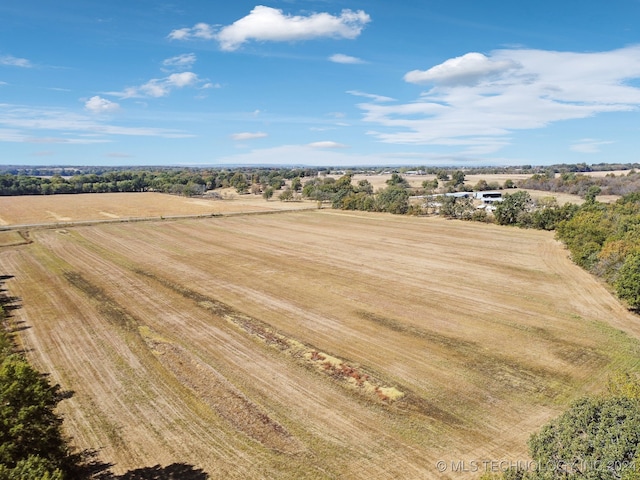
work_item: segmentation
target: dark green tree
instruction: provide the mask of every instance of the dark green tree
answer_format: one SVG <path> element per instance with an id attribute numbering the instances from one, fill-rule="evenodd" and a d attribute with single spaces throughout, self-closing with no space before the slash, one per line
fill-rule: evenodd
<path id="1" fill-rule="evenodd" d="M 603 398 L 584 398 L 574 403 L 569 410 L 531 437 L 529 444 L 531 456 L 540 468 L 525 478 L 545 480 L 557 479 L 616 480 L 625 477 L 631 471 L 640 443 L 640 404 L 637 399 L 622 397 L 607 397 Z"/>
<path id="2" fill-rule="evenodd" d="M 273 187 L 269 186 L 263 190 L 263 198 L 268 201 L 269 200 L 273 197 L 274 193 L 274 191 Z"/>
<path id="3" fill-rule="evenodd" d="M 378 211 L 399 214 L 405 214 L 409 209 L 409 194 L 406 189 L 396 185 L 392 185 L 384 189 L 379 191 L 376 196 L 376 206 Z"/>
<path id="4" fill-rule="evenodd" d="M 295 192 L 299 192 L 302 188 L 302 183 L 300 177 L 296 177 L 291 180 L 291 189 Z"/>
<path id="5" fill-rule="evenodd" d="M 634 253 L 627 256 L 622 266 L 619 271 L 615 284 L 616 292 L 619 297 L 627 302 L 630 307 L 634 309 L 640 309 L 640 253 Z"/>
<path id="6" fill-rule="evenodd" d="M 241 172 L 236 172 L 229 181 L 230 186 L 235 187 L 238 194 L 243 194 L 247 192 L 248 187 L 248 183 L 245 175 Z"/>
<path id="7" fill-rule="evenodd" d="M 437 189 L 439 183 L 437 178 L 435 178 L 431 180 L 424 180 L 422 183 L 422 187 L 427 191 L 431 193 L 436 189 Z"/>
<path id="8" fill-rule="evenodd" d="M 448 172 L 445 170 L 439 170 L 436 172 L 436 176 L 438 180 L 446 182 L 447 180 L 448 182 L 450 178 Z"/>
<path id="9" fill-rule="evenodd" d="M 359 180 L 356 188 L 356 192 L 360 193 L 360 192 L 371 195 L 374 191 L 373 186 L 368 180 L 365 179 Z"/>
<path id="10" fill-rule="evenodd" d="M 286 188 L 278 197 L 280 201 L 292 201 L 294 198 L 294 194 L 292 189 L 288 188 Z"/>
<path id="11" fill-rule="evenodd" d="M 520 191 L 513 194 L 505 194 L 503 201 L 498 203 L 494 212 L 494 215 L 498 224 L 503 225 L 516 225 L 520 220 L 521 215 L 527 211 L 531 203 L 531 198 L 529 193 L 525 191 Z"/>
<path id="12" fill-rule="evenodd" d="M 53 476 L 57 470 L 64 471 L 70 470 L 75 462 L 61 430 L 62 419 L 53 411 L 62 398 L 59 385 L 51 385 L 46 378 L 30 366 L 25 359 L 17 355 L 8 355 L 3 358 L 0 364 L 0 463 L 7 472 L 17 468 L 25 469 L 27 464 L 32 465 L 38 470 L 46 468 Z"/>
<path id="13" fill-rule="evenodd" d="M 452 173 L 451 178 L 451 182 L 452 186 L 457 187 L 464 184 L 465 180 L 465 176 L 464 172 L 460 170 L 457 170 Z"/>
<path id="14" fill-rule="evenodd" d="M 332 198 L 332 208 L 342 208 L 344 199 L 354 193 L 354 188 L 351 182 L 352 180 L 352 176 L 348 174 L 341 177 L 331 186 L 333 191 Z"/>
<path id="15" fill-rule="evenodd" d="M 399 174 L 397 173 L 392 173 L 391 177 L 386 181 L 386 184 L 390 186 L 398 186 L 404 188 L 409 188 L 410 186 L 407 180 Z"/>
<path id="16" fill-rule="evenodd" d="M 0 480 L 64 480 L 65 476 L 62 470 L 54 466 L 48 461 L 38 456 L 30 456 L 25 459 L 19 460 L 14 468 L 10 468 L 3 464 L 0 464 Z"/>
<path id="17" fill-rule="evenodd" d="M 466 220 L 470 220 L 473 216 L 474 212 L 474 208 L 472 199 L 468 197 L 457 197 L 450 195 L 446 195 L 442 197 L 440 209 L 440 215 L 445 217 Z"/>
<path id="18" fill-rule="evenodd" d="M 597 194 L 598 196 L 601 192 L 601 188 L 597 185 L 593 185 L 588 188 L 586 193 L 585 196 L 585 201 L 588 203 L 594 203 L 596 200 Z"/>
<path id="19" fill-rule="evenodd" d="M 592 269 L 598 260 L 598 255 L 608 237 L 614 229 L 605 207 L 597 204 L 585 204 L 570 220 L 562 221 L 557 225 L 556 234 L 567 246 L 570 251 L 573 261 L 585 269 Z"/>

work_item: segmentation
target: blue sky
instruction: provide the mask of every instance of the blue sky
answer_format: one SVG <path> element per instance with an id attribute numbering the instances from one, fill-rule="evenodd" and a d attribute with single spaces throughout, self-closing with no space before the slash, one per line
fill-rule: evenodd
<path id="1" fill-rule="evenodd" d="M 635 162 L 640 161 L 640 0 L 574 1 L 435 0 L 431 1 L 279 0 L 264 2 L 197 0 L 165 2 L 158 0 L 3 0 L 0 4 L 0 151 L 2 164 L 57 165 L 206 165 L 240 164 L 353 165 L 505 165 L 566 163 Z"/>

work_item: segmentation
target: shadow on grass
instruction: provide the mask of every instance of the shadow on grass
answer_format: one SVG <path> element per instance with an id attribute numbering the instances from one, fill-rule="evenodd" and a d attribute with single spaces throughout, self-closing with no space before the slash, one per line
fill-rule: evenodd
<path id="1" fill-rule="evenodd" d="M 191 465 L 183 463 L 176 463 L 163 467 L 159 465 L 131 470 L 121 475 L 114 475 L 111 470 L 114 465 L 100 461 L 98 450 L 86 450 L 76 453 L 71 452 L 62 462 L 68 478 L 74 480 L 206 480 L 210 477 L 206 472 Z M 0 275 L 0 348 L 4 349 L 2 354 L 19 353 L 12 338 L 19 332 L 31 328 L 23 321 L 11 321 L 12 311 L 21 308 L 21 298 L 10 296 L 4 286 L 6 280 L 14 277 L 10 275 Z M 70 390 L 58 390 L 58 397 L 56 403 L 72 397 L 74 392 Z M 41 375 L 46 378 L 50 375 L 46 373 Z M 54 388 L 59 389 L 58 384 Z"/>
<path id="2" fill-rule="evenodd" d="M 120 475 L 113 474 L 110 469 L 113 465 L 104 463 L 99 461 L 94 461 L 85 465 L 81 472 L 78 472 L 77 479 L 110 480 L 205 480 L 209 479 L 208 473 L 192 465 L 184 463 L 174 463 L 163 467 L 159 465 L 151 467 L 145 467 L 132 470 Z"/>
<path id="3" fill-rule="evenodd" d="M 151 467 L 145 467 L 131 470 L 119 475 L 114 474 L 111 470 L 114 465 L 109 463 L 102 462 L 99 458 L 99 450 L 84 450 L 83 452 L 75 455 L 75 459 L 79 462 L 76 468 L 72 468 L 70 478 L 77 480 L 209 480 L 209 474 L 195 466 L 184 463 L 175 463 L 165 466 L 158 465 Z"/>
<path id="4" fill-rule="evenodd" d="M 164 467 L 159 465 L 152 467 L 147 467 L 129 471 L 122 475 L 111 477 L 115 480 L 207 480 L 210 476 L 201 469 L 195 468 L 194 466 L 182 463 L 174 463 Z"/>

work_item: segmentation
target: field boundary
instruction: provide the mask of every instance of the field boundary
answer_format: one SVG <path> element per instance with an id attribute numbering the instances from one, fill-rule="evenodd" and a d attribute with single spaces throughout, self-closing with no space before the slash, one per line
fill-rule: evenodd
<path id="1" fill-rule="evenodd" d="M 103 219 L 89 220 L 67 221 L 47 223 L 0 225 L 0 232 L 30 229 L 52 229 L 111 224 L 124 223 L 156 222 L 161 221 L 172 221 L 190 219 L 199 219 L 225 217 L 263 215 L 309 211 L 319 209 L 316 205 L 315 207 L 292 209 L 273 210 L 265 211 L 256 211 L 217 213 L 178 215 L 168 215 L 145 217 L 133 217 L 114 219 Z"/>

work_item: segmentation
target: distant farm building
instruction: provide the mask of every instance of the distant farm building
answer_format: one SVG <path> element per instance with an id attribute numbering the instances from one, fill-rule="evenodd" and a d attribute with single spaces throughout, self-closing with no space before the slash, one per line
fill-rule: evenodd
<path id="1" fill-rule="evenodd" d="M 489 203 L 499 202 L 503 201 L 502 191 L 492 190 L 494 191 L 479 191 L 474 193 L 474 197 L 476 200 L 480 200 L 484 203 L 491 204 Z"/>
<path id="2" fill-rule="evenodd" d="M 450 192 L 452 193 L 447 193 L 444 195 L 457 198 L 473 198 L 473 192 Z"/>

